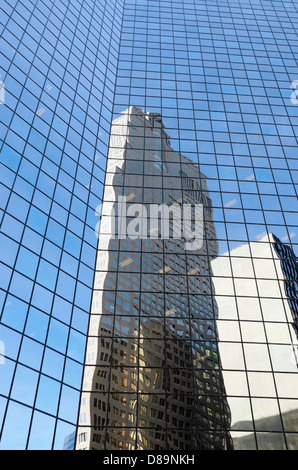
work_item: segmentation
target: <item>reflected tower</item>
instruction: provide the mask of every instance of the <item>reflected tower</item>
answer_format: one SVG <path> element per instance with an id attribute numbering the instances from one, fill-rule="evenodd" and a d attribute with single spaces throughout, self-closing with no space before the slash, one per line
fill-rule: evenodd
<path id="1" fill-rule="evenodd" d="M 159 114 L 146 113 L 138 107 L 131 107 L 113 122 L 100 224 L 98 232 L 98 253 L 90 323 L 76 448 L 92 450 L 171 450 L 230 449 L 230 414 L 222 374 L 217 342 L 216 318 L 218 314 L 211 274 L 211 262 L 218 254 L 212 206 L 205 178 L 193 161 L 173 149 Z M 152 229 L 144 215 L 153 204 L 181 207 L 186 204 L 192 207 L 202 204 L 204 211 L 203 241 L 199 250 L 186 250 L 184 237 L 173 237 L 176 222 L 169 213 L 167 221 L 170 232 L 163 231 L 166 218 L 156 219 Z M 120 226 L 123 222 L 117 203 L 120 196 L 125 203 L 125 217 L 126 229 L 131 223 L 135 230 L 146 230 L 146 237 L 127 237 Z M 129 210 L 133 203 L 138 212 L 138 223 Z"/>

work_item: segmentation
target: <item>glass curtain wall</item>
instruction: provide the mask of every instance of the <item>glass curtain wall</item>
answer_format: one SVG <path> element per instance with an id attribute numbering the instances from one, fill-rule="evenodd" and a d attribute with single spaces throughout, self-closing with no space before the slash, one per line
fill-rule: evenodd
<path id="1" fill-rule="evenodd" d="M 213 448 L 215 440 L 221 448 L 297 450 L 298 379 L 297 370 L 297 239 L 298 37 L 298 11 L 296 2 L 268 0 L 75 0 L 2 0 L 0 23 L 0 164 L 1 170 L 0 227 L 0 355 L 0 449 L 68 448 L 133 449 Z M 158 250 L 155 255 L 178 270 L 175 277 L 169 270 L 161 272 L 163 287 L 153 283 L 147 300 L 134 311 L 134 298 L 127 288 L 119 302 L 114 272 L 98 277 L 100 259 L 102 251 L 95 231 L 99 219 L 97 210 L 108 188 L 115 192 L 113 171 L 106 172 L 108 160 L 121 157 L 128 130 L 116 140 L 111 125 L 128 115 L 132 106 L 144 116 L 157 116 L 170 140 L 171 168 L 177 159 L 191 171 L 180 168 L 179 178 L 159 178 L 164 197 L 178 198 L 187 189 L 197 189 L 189 180 L 204 181 L 204 212 L 212 211 L 209 221 L 214 246 L 209 254 L 206 229 L 204 235 L 205 250 L 191 256 L 190 267 L 185 252 Z M 148 147 L 145 138 L 146 120 L 135 127 L 143 130 L 137 145 L 132 139 L 128 156 L 137 152 L 121 191 L 134 181 L 138 184 L 126 195 L 136 194 L 138 202 L 148 203 L 144 196 L 154 196 L 159 173 L 168 175 L 159 147 Z M 123 251 L 113 240 L 110 257 L 127 252 L 115 271 L 125 278 L 125 270 L 135 273 L 126 281 L 133 284 L 154 263 L 149 249 L 148 262 L 140 263 L 145 250 L 128 252 L 122 239 Z M 203 344 L 193 347 L 194 321 L 204 329 L 210 307 L 212 311 L 212 347 L 205 347 L 205 363 L 193 361 Z M 95 292 L 103 291 L 116 311 L 93 311 Z M 217 386 L 200 394 L 205 383 L 196 372 L 203 369 L 217 381 Z M 130 316 L 137 315 L 137 326 L 116 320 L 117 313 L 123 314 L 128 307 Z M 121 369 L 122 355 L 133 356 L 136 343 L 138 360 Z M 174 389 L 194 400 L 183 407 L 175 398 Z M 177 339 L 178 325 L 184 340 L 175 351 L 165 345 Z M 102 335 L 100 321 L 92 331 L 92 318 L 112 321 Z M 173 300 L 185 290 L 187 300 L 185 308 Z M 220 388 L 221 409 L 211 406 Z M 128 343 L 115 329 L 130 330 Z M 108 348 L 115 351 L 117 363 L 110 363 Z M 150 315 L 142 314 L 159 294 Z M 174 361 L 177 354 L 186 365 L 177 368 Z M 155 357 L 150 356 L 159 342 L 163 345 Z M 166 359 L 170 365 L 168 375 L 163 372 Z M 198 432 L 187 441 L 188 429 Z M 205 291 L 197 278 L 208 281 Z M 191 363 L 186 342 L 191 341 Z M 117 350 L 116 342 L 121 337 L 124 342 Z M 93 357 L 88 356 L 89 347 L 95 348 Z M 155 376 L 158 384 L 149 390 Z M 125 399 L 122 404 L 112 392 Z M 127 261 L 138 257 L 136 264 Z M 158 129 L 155 142 L 161 138 Z"/>
<path id="2" fill-rule="evenodd" d="M 0 213 L 1 303 L 0 332 L 1 349 L 0 382 L 0 449 L 60 449 L 71 446 L 69 438 L 76 430 L 97 244 L 94 229 L 96 222 L 95 210 L 102 196 L 113 103 L 123 5 L 121 1 L 65 0 L 2 0 L 0 19 L 0 76 L 2 87 L 0 114 L 0 162 L 1 182 Z"/>
<path id="3" fill-rule="evenodd" d="M 297 6 L 294 2 L 256 1 L 153 1 L 129 0 L 125 2 L 113 119 L 129 106 L 138 106 L 149 112 L 160 113 L 173 149 L 190 158 L 205 177 L 213 209 L 213 219 L 218 247 L 217 259 L 211 260 L 206 272 L 215 289 L 211 296 L 217 307 L 217 341 L 231 416 L 230 428 L 234 449 L 297 449 L 297 338 L 296 334 L 297 296 L 297 145 L 298 103 L 296 94 L 298 70 L 297 65 Z M 197 287 L 198 298 L 205 301 Z"/>

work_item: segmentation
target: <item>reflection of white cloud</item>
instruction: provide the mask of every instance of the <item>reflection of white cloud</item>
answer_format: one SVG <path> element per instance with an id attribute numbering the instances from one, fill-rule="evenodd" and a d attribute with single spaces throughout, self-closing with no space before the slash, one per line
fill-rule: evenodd
<path id="1" fill-rule="evenodd" d="M 224 205 L 226 206 L 224 207 L 228 208 L 236 204 L 237 202 L 237 200 L 235 199 L 233 200 L 232 200 Z"/>
<path id="2" fill-rule="evenodd" d="M 296 235 L 296 233 L 292 232 L 288 235 L 290 236 L 285 236 L 280 239 L 283 241 L 287 241 L 295 237 Z"/>
<path id="3" fill-rule="evenodd" d="M 252 174 L 244 179 L 246 180 L 244 181 L 249 181 L 254 180 L 255 176 L 254 178 L 254 174 Z"/>
<path id="4" fill-rule="evenodd" d="M 3 341 L 0 341 L 0 365 L 4 365 L 5 363 L 5 345 Z"/>
<path id="5" fill-rule="evenodd" d="M 5 104 L 5 89 L 3 81 L 0 81 L 0 105 Z"/>
<path id="6" fill-rule="evenodd" d="M 41 108 L 36 112 L 37 116 L 41 117 L 45 112 L 45 109 L 43 108 Z"/>

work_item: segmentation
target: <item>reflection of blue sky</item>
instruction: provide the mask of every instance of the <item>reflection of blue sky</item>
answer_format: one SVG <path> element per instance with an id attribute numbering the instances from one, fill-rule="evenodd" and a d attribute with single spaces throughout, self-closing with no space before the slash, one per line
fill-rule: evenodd
<path id="1" fill-rule="evenodd" d="M 67 423 L 61 420 L 57 422 L 55 418 L 39 412 L 35 411 L 33 415 L 32 428 L 28 439 L 28 437 L 32 416 L 32 411 L 29 407 L 25 407 L 15 402 L 11 401 L 7 412 L 7 424 L 5 432 L 0 444 L 0 449 L 5 450 L 24 450 L 29 439 L 28 450 L 48 450 L 52 448 L 58 450 L 62 449 L 65 437 L 73 432 L 75 428 Z M 0 398 L 0 417 L 3 412 L 4 404 L 2 398 Z M 53 444 L 53 438 L 54 430 L 57 425 L 56 439 Z M 16 433 L 16 428 L 19 431 Z"/>

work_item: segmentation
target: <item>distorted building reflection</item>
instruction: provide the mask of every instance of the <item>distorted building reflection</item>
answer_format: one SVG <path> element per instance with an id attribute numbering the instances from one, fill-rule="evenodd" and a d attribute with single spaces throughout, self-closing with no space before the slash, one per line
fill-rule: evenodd
<path id="1" fill-rule="evenodd" d="M 160 115 L 148 113 L 132 106 L 113 122 L 99 235 L 98 253 L 79 424 L 76 449 L 159 450 L 232 449 L 230 433 L 230 412 L 225 391 L 217 342 L 216 324 L 217 310 L 210 270 L 211 261 L 218 253 L 212 206 L 205 178 L 191 159 L 172 149 L 169 137 L 165 131 Z M 160 237 L 160 227 L 156 236 L 151 233 L 147 240 L 113 236 L 114 227 L 121 236 L 117 216 L 116 201 L 119 196 L 125 197 L 127 202 L 140 203 L 148 207 L 152 204 L 202 204 L 204 208 L 204 231 L 200 250 L 186 251 L 184 238 Z M 174 221 L 169 219 L 170 235 L 174 229 Z"/>
<path id="2" fill-rule="evenodd" d="M 296 256 L 291 248 L 283 243 L 271 233 L 257 241 L 240 246 L 212 261 L 213 279 L 219 311 L 217 323 L 219 338 L 219 349 L 224 370 L 223 374 L 232 418 L 231 431 L 235 450 L 273 450 L 296 449 L 298 444 L 297 433 L 298 402 L 297 353 L 297 309 L 298 305 L 297 288 L 298 273 Z"/>

